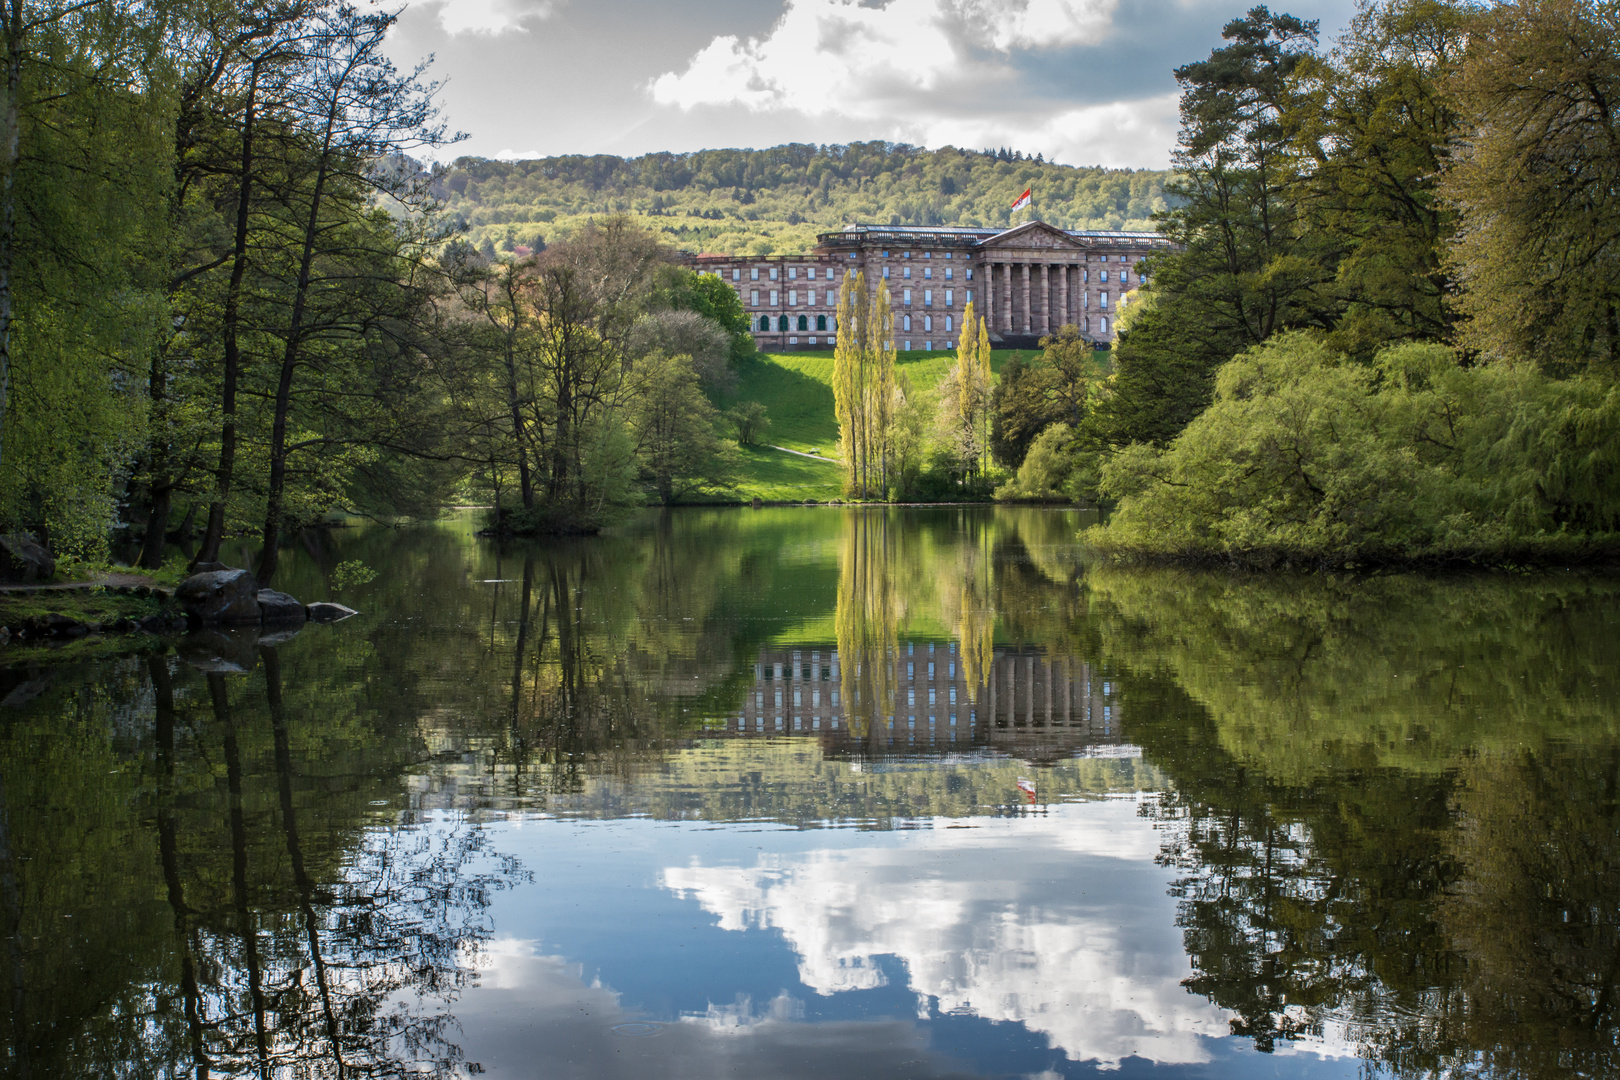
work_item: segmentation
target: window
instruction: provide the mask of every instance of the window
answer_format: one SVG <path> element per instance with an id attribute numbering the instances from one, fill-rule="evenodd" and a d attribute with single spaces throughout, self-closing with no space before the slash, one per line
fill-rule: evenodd
<path id="1" fill-rule="evenodd" d="M 882 278 L 886 280 L 890 278 L 890 268 L 886 265 L 882 267 Z"/>
<path id="2" fill-rule="evenodd" d="M 953 279 L 953 268 L 945 268 L 945 280 L 949 281 Z"/>
<path id="3" fill-rule="evenodd" d="M 903 278 L 909 280 L 912 276 L 912 272 L 910 267 L 904 267 L 903 270 Z"/>
<path id="4" fill-rule="evenodd" d="M 817 340 L 816 336 L 813 335 L 808 338 L 808 344 L 814 345 L 817 344 Z"/>
<path id="5" fill-rule="evenodd" d="M 912 253 L 909 251 L 907 251 L 902 254 L 902 258 L 908 259 L 912 258 Z"/>
<path id="6" fill-rule="evenodd" d="M 807 304 L 814 307 L 816 303 L 816 290 L 809 290 L 807 294 Z M 829 303 L 830 301 L 830 293 L 829 295 Z"/>
<path id="7" fill-rule="evenodd" d="M 912 351 L 912 342 L 908 340 L 904 342 L 904 351 Z"/>
<path id="8" fill-rule="evenodd" d="M 1107 270 L 1102 270 L 1100 273 L 1100 283 L 1107 283 L 1109 279 Z"/>
<path id="9" fill-rule="evenodd" d="M 974 273 L 972 268 L 966 268 L 965 273 L 966 280 L 973 281 L 973 273 Z"/>
<path id="10" fill-rule="evenodd" d="M 789 319 L 785 314 L 778 317 L 778 328 L 779 332 L 787 332 L 789 329 Z"/>
<path id="11" fill-rule="evenodd" d="M 970 304 L 973 303 L 973 290 L 967 289 L 965 292 L 965 302 Z"/>
<path id="12" fill-rule="evenodd" d="M 932 254 L 930 251 L 929 253 L 925 253 L 923 257 L 926 259 L 932 259 Z"/>
<path id="13" fill-rule="evenodd" d="M 804 315 L 800 315 L 797 319 L 797 329 L 802 332 L 809 330 L 808 317 Z"/>
<path id="14" fill-rule="evenodd" d="M 907 314 L 902 316 L 902 331 L 909 332 L 912 328 L 912 319 L 911 315 Z M 909 350 L 910 347 L 908 342 L 907 349 Z"/>
<path id="15" fill-rule="evenodd" d="M 924 315 L 924 329 L 927 333 L 933 331 L 932 315 Z"/>
<path id="16" fill-rule="evenodd" d="M 1082 269 L 1082 282 L 1089 282 L 1089 269 Z"/>
<path id="17" fill-rule="evenodd" d="M 907 288 L 903 290 L 903 303 L 909 305 L 912 303 L 912 289 Z"/>
<path id="18" fill-rule="evenodd" d="M 759 322 L 759 330 L 762 332 L 768 332 L 770 328 L 770 321 L 768 316 L 761 316 Z"/>
<path id="19" fill-rule="evenodd" d="M 751 280 L 759 280 L 759 268 L 755 267 L 750 269 Z"/>
<path id="20" fill-rule="evenodd" d="M 796 278 L 796 267 L 788 267 L 787 274 L 788 279 L 792 280 Z"/>
<path id="21" fill-rule="evenodd" d="M 954 257 L 953 254 L 948 252 L 943 257 L 947 259 L 951 259 Z"/>
<path id="22" fill-rule="evenodd" d="M 886 258 L 890 258 L 890 251 L 884 250 L 882 253 L 882 257 Z"/>
<path id="23" fill-rule="evenodd" d="M 759 290 L 755 289 L 751 291 L 751 306 L 759 307 L 760 299 L 760 294 Z"/>
<path id="24" fill-rule="evenodd" d="M 769 294 L 769 302 L 771 306 L 777 306 L 779 302 L 779 293 L 775 290 L 771 290 Z"/>
<path id="25" fill-rule="evenodd" d="M 798 342 L 797 336 L 788 338 L 788 343 L 795 346 Z M 795 693 L 796 698 L 797 699 L 797 690 Z M 794 704 L 798 704 L 797 700 L 796 700 Z"/>
<path id="26" fill-rule="evenodd" d="M 771 267 L 769 270 L 769 276 L 770 280 L 778 280 L 779 268 L 775 267 Z"/>
<path id="27" fill-rule="evenodd" d="M 947 288 L 944 292 L 944 303 L 947 308 L 953 306 L 953 290 Z"/>
<path id="28" fill-rule="evenodd" d="M 732 280 L 736 281 L 741 279 L 741 275 L 740 268 L 734 268 L 732 271 Z"/>
<path id="29" fill-rule="evenodd" d="M 1108 307 L 1108 291 L 1103 291 L 1099 293 L 1099 308 L 1106 310 Z"/>
<path id="30" fill-rule="evenodd" d="M 933 351 L 933 342 L 928 340 L 925 344 L 925 351 Z"/>
<path id="31" fill-rule="evenodd" d="M 795 306 L 797 303 L 797 299 L 798 295 L 797 290 L 788 290 L 788 302 L 789 306 Z"/>
<path id="32" fill-rule="evenodd" d="M 947 315 L 945 318 L 945 324 L 944 328 L 948 333 L 954 329 L 954 323 L 953 316 Z"/>
<path id="33" fill-rule="evenodd" d="M 928 280 L 932 279 L 932 267 L 928 267 L 923 270 L 924 279 Z"/>
<path id="34" fill-rule="evenodd" d="M 1104 317 L 1100 319 L 1101 333 L 1106 336 L 1108 333 L 1108 319 Z"/>
<path id="35" fill-rule="evenodd" d="M 818 315 L 816 318 L 816 330 L 823 332 L 827 330 L 827 316 L 823 315 Z"/>

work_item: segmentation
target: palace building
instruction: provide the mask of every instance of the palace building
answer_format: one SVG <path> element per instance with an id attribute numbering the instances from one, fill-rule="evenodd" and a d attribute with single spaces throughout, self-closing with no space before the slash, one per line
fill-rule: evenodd
<path id="1" fill-rule="evenodd" d="M 1040 338 L 1070 323 L 1099 344 L 1113 341 L 1115 317 L 1128 292 L 1141 284 L 1140 263 L 1145 256 L 1169 246 L 1169 241 L 1154 233 L 1061 230 L 1037 220 L 1006 229 L 856 225 L 819 235 L 815 251 L 803 256 L 745 256 L 702 254 L 687 257 L 691 268 L 717 275 L 736 288 L 760 349 L 773 352 L 829 349 L 835 344 L 838 290 L 859 271 L 865 273 L 869 288 L 888 285 L 895 324 L 895 346 L 900 351 L 929 351 L 956 348 L 964 308 L 970 301 L 987 321 L 992 343 L 997 347 L 1032 348 Z"/>

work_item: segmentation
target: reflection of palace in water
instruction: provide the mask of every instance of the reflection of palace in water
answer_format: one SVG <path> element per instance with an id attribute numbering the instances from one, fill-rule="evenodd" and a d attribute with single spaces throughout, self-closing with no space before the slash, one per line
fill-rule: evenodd
<path id="1" fill-rule="evenodd" d="M 999 747 L 1031 759 L 1070 756 L 1083 747 L 1122 745 L 1117 686 L 1084 661 L 1029 647 L 996 647 L 983 671 L 972 671 L 953 642 L 902 642 L 888 659 L 885 683 L 893 690 L 885 709 L 859 708 L 853 718 L 843 700 L 845 675 L 837 648 L 760 650 L 755 667 L 755 680 L 737 711 L 725 718 L 724 732 L 734 737 L 817 736 L 834 743 L 856 738 L 895 748 L 940 749 L 973 746 Z"/>

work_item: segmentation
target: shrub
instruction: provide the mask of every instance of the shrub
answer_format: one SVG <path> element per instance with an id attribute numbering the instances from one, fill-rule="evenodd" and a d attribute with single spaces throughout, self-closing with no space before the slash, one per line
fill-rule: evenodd
<path id="1" fill-rule="evenodd" d="M 1217 372 L 1214 402 L 1164 450 L 1133 444 L 1108 462 L 1102 475 L 1103 492 L 1121 500 L 1111 521 L 1087 535 L 1103 553 L 1153 558 L 1329 565 L 1409 561 L 1499 561 L 1592 554 L 1613 544 L 1620 508 L 1620 388 L 1589 377 L 1554 381 L 1526 366 L 1461 367 L 1448 348 L 1412 342 L 1384 351 L 1372 367 L 1356 364 L 1302 334 L 1289 334 L 1240 354 Z"/>

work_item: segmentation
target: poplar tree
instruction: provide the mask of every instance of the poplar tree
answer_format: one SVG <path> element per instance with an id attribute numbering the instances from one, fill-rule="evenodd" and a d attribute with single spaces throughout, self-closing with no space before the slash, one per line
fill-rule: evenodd
<path id="1" fill-rule="evenodd" d="M 896 354 L 894 339 L 890 289 L 882 285 L 878 293 L 875 313 L 872 320 L 872 334 L 868 341 L 871 358 L 871 381 L 868 393 L 868 412 L 873 446 L 868 449 L 868 459 L 876 458 L 879 464 L 878 494 L 887 496 L 892 462 L 893 424 L 896 413 L 894 405 L 896 384 L 895 375 Z"/>
<path id="2" fill-rule="evenodd" d="M 847 275 L 839 297 L 833 379 L 836 417 L 839 426 L 841 453 L 844 465 L 846 492 L 854 496 L 859 490 L 863 467 L 862 455 L 864 444 L 860 429 L 862 408 L 861 379 L 862 355 L 861 340 L 870 310 L 864 272 Z"/>

